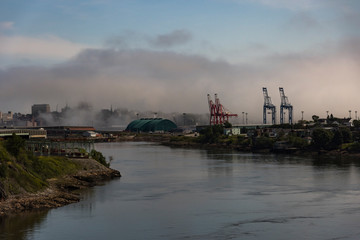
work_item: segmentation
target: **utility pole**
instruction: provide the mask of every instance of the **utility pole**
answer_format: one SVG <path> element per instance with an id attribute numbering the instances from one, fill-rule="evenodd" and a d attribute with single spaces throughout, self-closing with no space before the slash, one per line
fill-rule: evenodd
<path id="1" fill-rule="evenodd" d="M 244 114 L 245 112 L 242 112 L 243 125 L 244 123 L 245 125 L 245 121 Z"/>

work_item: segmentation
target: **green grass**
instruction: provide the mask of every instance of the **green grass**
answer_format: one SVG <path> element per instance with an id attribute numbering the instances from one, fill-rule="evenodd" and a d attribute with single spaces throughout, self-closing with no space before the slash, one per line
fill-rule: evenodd
<path id="1" fill-rule="evenodd" d="M 47 179 L 59 177 L 63 175 L 76 172 L 81 167 L 67 158 L 54 156 L 39 157 L 35 156 L 31 153 L 27 152 L 23 149 L 19 149 L 15 156 L 10 153 L 5 147 L 5 142 L 0 142 L 0 181 L 3 189 L 7 195 L 17 194 L 27 192 L 33 193 L 48 187 Z"/>

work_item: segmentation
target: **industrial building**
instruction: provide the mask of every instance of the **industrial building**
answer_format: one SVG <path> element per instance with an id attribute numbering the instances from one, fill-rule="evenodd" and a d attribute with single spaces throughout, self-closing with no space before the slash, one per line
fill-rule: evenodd
<path id="1" fill-rule="evenodd" d="M 47 132 L 48 138 L 67 138 L 65 139 L 74 138 L 79 138 L 84 137 L 84 133 L 86 136 L 86 132 L 95 132 L 95 128 L 91 126 L 50 126 L 46 127 L 47 126 L 43 127 Z"/>
<path id="2" fill-rule="evenodd" d="M 169 132 L 176 129 L 177 125 L 173 122 L 167 119 L 157 118 L 143 118 L 133 121 L 127 126 L 126 131 L 135 132 Z"/>
<path id="3" fill-rule="evenodd" d="M 33 117 L 35 117 L 39 116 L 40 113 L 50 113 L 50 105 L 48 104 L 34 104 L 32 107 L 32 113 Z"/>

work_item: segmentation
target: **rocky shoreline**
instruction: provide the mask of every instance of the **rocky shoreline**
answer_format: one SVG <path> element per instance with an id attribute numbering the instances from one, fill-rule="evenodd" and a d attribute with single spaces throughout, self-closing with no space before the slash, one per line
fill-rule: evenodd
<path id="1" fill-rule="evenodd" d="M 60 207 L 72 203 L 80 201 L 80 195 L 78 191 L 79 190 L 101 184 L 105 181 L 121 177 L 120 171 L 118 171 L 104 166 L 92 159 L 71 159 L 82 167 L 76 174 L 63 176 L 59 178 L 48 179 L 49 187 L 40 192 L 34 193 L 28 193 L 10 196 L 5 200 L 0 201 L 0 216 L 3 216 L 18 213 L 28 210 L 42 209 L 46 209 Z"/>

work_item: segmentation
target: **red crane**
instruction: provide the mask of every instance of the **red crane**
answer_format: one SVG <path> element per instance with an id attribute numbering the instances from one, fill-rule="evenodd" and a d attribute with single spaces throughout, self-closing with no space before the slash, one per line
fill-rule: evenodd
<path id="1" fill-rule="evenodd" d="M 220 103 L 220 99 L 218 97 L 216 93 L 215 96 L 215 104 L 211 99 L 210 94 L 208 94 L 207 97 L 208 97 L 208 101 L 210 114 L 210 125 L 213 125 L 222 124 L 229 121 L 229 117 L 235 117 L 239 115 L 235 114 L 232 113 L 228 110 Z"/>

